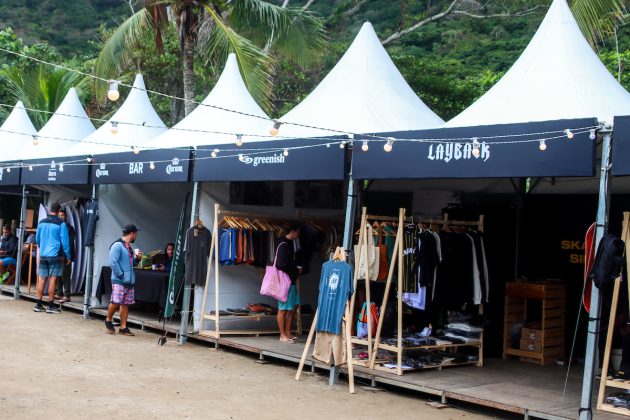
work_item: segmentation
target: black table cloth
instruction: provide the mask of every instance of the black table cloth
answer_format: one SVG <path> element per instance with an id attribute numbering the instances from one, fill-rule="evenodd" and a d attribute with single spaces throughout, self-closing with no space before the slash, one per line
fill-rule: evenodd
<path id="1" fill-rule="evenodd" d="M 134 295 L 137 302 L 157 303 L 162 311 L 165 306 L 168 291 L 169 273 L 165 272 L 140 269 L 134 269 L 136 280 Z M 96 293 L 99 300 L 103 294 L 107 294 L 111 295 L 111 268 L 108 266 L 103 266 L 99 278 L 99 284 Z"/>

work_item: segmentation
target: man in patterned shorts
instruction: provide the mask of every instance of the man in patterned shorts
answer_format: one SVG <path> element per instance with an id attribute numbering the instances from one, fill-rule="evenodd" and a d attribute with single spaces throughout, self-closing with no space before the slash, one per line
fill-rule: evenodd
<path id="1" fill-rule="evenodd" d="M 122 238 L 116 241 L 110 246 L 109 257 L 109 262 L 111 269 L 112 293 L 105 323 L 106 333 L 115 334 L 115 329 L 112 322 L 113 315 L 120 309 L 120 318 L 121 322 L 118 334 L 131 336 L 135 335 L 127 328 L 128 306 L 135 303 L 134 295 L 135 279 L 135 273 L 133 268 L 139 261 L 142 257 L 142 252 L 138 249 L 135 255 L 131 245 L 136 240 L 138 230 L 135 225 L 130 224 L 123 228 L 123 234 Z"/>

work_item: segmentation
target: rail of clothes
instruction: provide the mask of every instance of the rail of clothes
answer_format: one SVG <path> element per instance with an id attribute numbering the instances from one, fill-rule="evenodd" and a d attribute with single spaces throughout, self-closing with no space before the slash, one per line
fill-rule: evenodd
<path id="1" fill-rule="evenodd" d="M 273 262 L 277 240 L 282 234 L 282 227 L 274 222 L 261 222 L 225 217 L 220 224 L 219 233 L 219 261 L 221 265 L 232 265 L 247 264 L 260 267 L 264 267 Z M 297 264 L 303 267 L 303 274 L 310 272 L 310 262 L 315 255 L 321 255 L 322 259 L 327 259 L 331 251 L 338 245 L 342 238 L 342 229 L 337 225 L 319 222 L 305 222 L 300 225 L 300 237 L 292 242 L 296 256 Z"/>
<path id="2" fill-rule="evenodd" d="M 478 230 L 462 227 L 448 227 L 434 231 L 432 226 L 411 223 L 404 226 L 403 235 L 403 259 L 400 265 L 403 272 L 403 302 L 414 309 L 426 310 L 435 302 L 450 309 L 460 308 L 465 304 L 480 304 L 488 301 L 490 286 L 483 236 Z M 397 228 L 394 222 L 373 223 L 375 245 L 386 247 L 387 267 L 391 262 Z M 379 272 L 383 269 L 379 266 Z"/>

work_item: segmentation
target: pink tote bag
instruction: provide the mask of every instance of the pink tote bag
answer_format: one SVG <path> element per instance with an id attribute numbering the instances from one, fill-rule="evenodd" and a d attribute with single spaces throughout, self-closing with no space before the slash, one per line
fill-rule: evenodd
<path id="1" fill-rule="evenodd" d="M 281 243 L 278 247 L 275 254 L 274 261 L 272 266 L 267 266 L 260 290 L 260 295 L 268 296 L 282 302 L 286 302 L 288 295 L 289 289 L 291 285 L 291 281 L 288 275 L 284 272 L 276 268 L 276 263 L 279 249 L 281 245 L 286 243 Z"/>

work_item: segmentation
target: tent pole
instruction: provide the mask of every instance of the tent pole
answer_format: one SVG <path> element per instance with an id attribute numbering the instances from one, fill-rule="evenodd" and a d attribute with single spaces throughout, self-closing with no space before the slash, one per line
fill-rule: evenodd
<path id="1" fill-rule="evenodd" d="M 343 247 L 346 252 L 346 255 L 350 255 L 352 248 L 353 231 L 356 205 L 356 182 L 353 177 L 352 170 L 352 163 L 350 163 L 350 169 L 347 177 L 348 183 L 348 187 L 346 207 L 344 228 Z M 339 374 L 339 368 L 336 366 L 331 366 L 329 373 L 329 386 L 337 385 Z M 349 308 L 351 314 L 354 308 Z M 350 340 L 350 336 L 345 339 Z M 350 157 L 352 152 L 349 151 Z"/>
<path id="2" fill-rule="evenodd" d="M 94 246 L 90 245 L 85 246 L 87 253 L 87 270 L 85 286 L 83 315 L 81 316 L 85 319 L 89 319 L 90 315 L 89 309 L 92 290 L 92 284 L 94 264 L 93 257 L 93 247 Z M 96 185 L 92 184 L 92 190 L 91 199 L 94 200 L 96 199 Z"/>
<path id="3" fill-rule="evenodd" d="M 21 278 L 23 246 L 24 242 L 25 224 L 25 215 L 26 211 L 27 199 L 26 185 L 23 185 L 22 194 L 22 198 L 20 215 L 20 219 L 18 229 L 18 247 L 17 251 L 15 280 L 14 295 L 14 300 L 19 300 L 20 294 L 19 286 Z"/>
<path id="4" fill-rule="evenodd" d="M 191 285 L 184 284 L 184 289 L 179 335 L 179 344 L 181 345 L 185 344 L 187 340 L 186 329 L 189 321 L 190 305 L 192 290 L 193 286 Z M 193 191 L 191 213 L 190 228 L 194 226 L 196 217 L 198 213 L 197 208 L 198 182 L 193 182 Z"/>
<path id="5" fill-rule="evenodd" d="M 601 300 L 599 290 L 593 283 L 591 292 L 590 311 L 588 325 L 587 344 L 585 356 L 585 362 L 582 388 L 581 403 L 579 413 L 580 420 L 590 420 L 593 418 L 592 407 L 592 396 L 594 381 L 594 377 L 596 354 L 598 347 L 598 341 L 600 325 Z M 608 228 L 608 220 L 610 196 L 610 160 L 612 148 L 612 143 L 611 136 L 612 130 L 607 126 L 599 132 L 603 134 L 599 194 L 596 227 L 596 249 Z M 602 377 L 605 381 L 606 372 L 602 372 Z"/>

